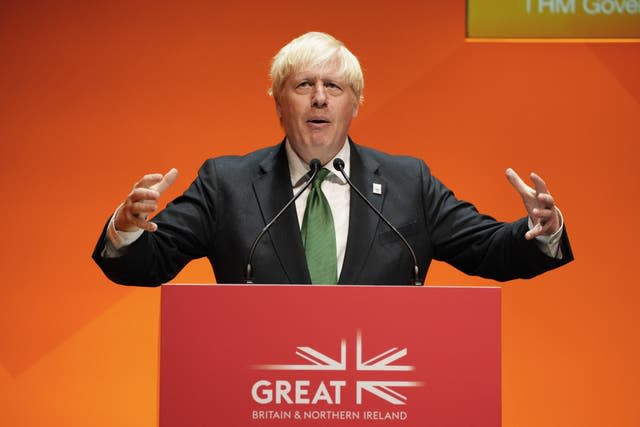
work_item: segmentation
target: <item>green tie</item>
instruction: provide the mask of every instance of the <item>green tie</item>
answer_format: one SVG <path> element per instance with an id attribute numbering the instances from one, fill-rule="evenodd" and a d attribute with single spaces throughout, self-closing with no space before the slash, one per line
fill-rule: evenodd
<path id="1" fill-rule="evenodd" d="M 337 284 L 337 263 L 335 231 L 331 210 L 327 200 L 321 189 L 321 184 L 330 171 L 324 168 L 317 173 L 308 197 L 301 233 L 311 279 L 313 284 Z"/>

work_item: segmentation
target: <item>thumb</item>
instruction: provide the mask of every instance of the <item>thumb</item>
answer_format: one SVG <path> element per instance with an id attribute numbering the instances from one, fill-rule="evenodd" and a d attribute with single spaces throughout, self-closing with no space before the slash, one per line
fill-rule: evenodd
<path id="1" fill-rule="evenodd" d="M 160 182 L 159 182 L 151 187 L 155 190 L 161 194 L 169 187 L 175 182 L 178 176 L 178 172 L 176 168 L 172 168 L 164 175 Z"/>

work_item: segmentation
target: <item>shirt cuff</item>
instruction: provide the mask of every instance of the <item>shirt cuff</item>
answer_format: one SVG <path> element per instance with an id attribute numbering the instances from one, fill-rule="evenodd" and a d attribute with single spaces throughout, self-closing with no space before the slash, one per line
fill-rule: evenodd
<path id="1" fill-rule="evenodd" d="M 133 231 L 121 231 L 116 229 L 115 224 L 115 217 L 119 210 L 124 205 L 120 204 L 112 216 L 107 227 L 106 232 L 107 240 L 104 248 L 101 254 L 103 258 L 114 258 L 122 255 L 122 249 L 136 241 L 143 233 L 143 229 L 139 228 Z"/>
<path id="2" fill-rule="evenodd" d="M 539 249 L 549 257 L 561 260 L 563 257 L 562 251 L 560 245 L 562 235 L 564 227 L 564 223 L 563 216 L 560 210 L 556 206 L 556 210 L 559 216 L 560 226 L 557 231 L 550 235 L 546 235 L 536 236 L 536 242 Z M 530 230 L 534 227 L 533 223 L 530 217 L 528 219 L 528 226 Z"/>

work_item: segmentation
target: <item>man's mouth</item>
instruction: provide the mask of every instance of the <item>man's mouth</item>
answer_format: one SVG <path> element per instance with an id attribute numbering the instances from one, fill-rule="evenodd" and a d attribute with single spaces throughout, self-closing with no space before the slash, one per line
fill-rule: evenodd
<path id="1" fill-rule="evenodd" d="M 330 126 L 330 121 L 324 118 L 320 118 L 316 117 L 317 118 L 312 118 L 307 120 L 307 124 L 310 130 L 313 131 L 323 131 Z"/>
<path id="2" fill-rule="evenodd" d="M 306 122 L 316 124 L 321 124 L 330 123 L 329 120 L 323 119 L 311 119 Z"/>

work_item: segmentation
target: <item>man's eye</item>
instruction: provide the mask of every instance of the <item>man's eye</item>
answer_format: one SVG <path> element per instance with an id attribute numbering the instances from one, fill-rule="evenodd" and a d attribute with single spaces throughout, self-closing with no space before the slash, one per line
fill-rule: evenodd
<path id="1" fill-rule="evenodd" d="M 339 85 L 333 82 L 326 82 L 325 87 L 330 94 L 336 95 L 340 94 L 342 91 L 342 87 Z"/>
<path id="2" fill-rule="evenodd" d="M 306 81 L 304 81 L 300 83 L 299 82 L 298 87 L 309 87 L 311 85 L 310 82 Z"/>

